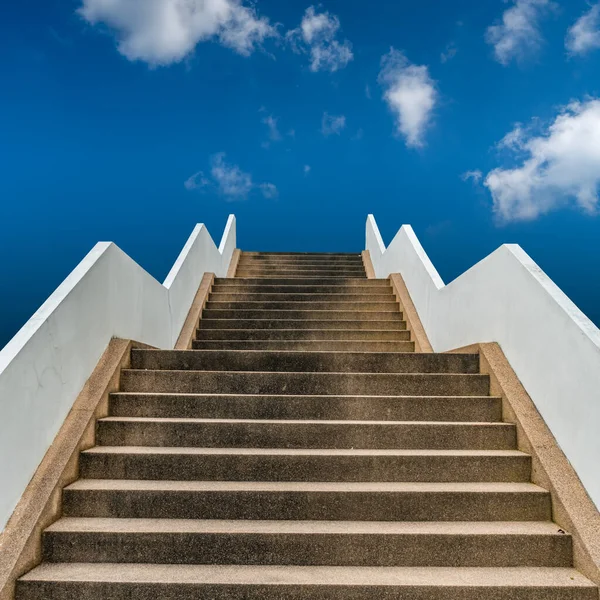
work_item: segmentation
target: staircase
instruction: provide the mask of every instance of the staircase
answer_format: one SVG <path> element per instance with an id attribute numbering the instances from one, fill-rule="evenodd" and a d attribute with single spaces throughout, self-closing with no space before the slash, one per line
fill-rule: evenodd
<path id="1" fill-rule="evenodd" d="M 598 600 L 598 588 L 572 568 L 572 537 L 552 523 L 550 493 L 530 483 L 531 457 L 516 450 L 516 427 L 502 421 L 501 399 L 489 395 L 489 377 L 480 374 L 477 354 L 417 354 L 388 280 L 368 280 L 359 255 L 242 253 L 235 279 L 216 279 L 191 351 L 133 350 L 131 369 L 122 372 L 120 393 L 112 394 L 109 417 L 98 422 L 97 446 L 80 454 L 80 479 L 63 490 L 63 517 L 43 532 L 43 563 L 18 581 L 17 600 L 230 600 L 357 600 Z"/>

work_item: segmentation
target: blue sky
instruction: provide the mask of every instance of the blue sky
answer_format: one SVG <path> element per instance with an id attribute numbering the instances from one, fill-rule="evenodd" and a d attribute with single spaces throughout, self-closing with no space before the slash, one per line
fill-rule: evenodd
<path id="1" fill-rule="evenodd" d="M 451 280 L 504 242 L 518 242 L 590 317 L 600 323 L 600 223 L 596 214 L 600 171 L 600 6 L 583 0 L 470 0 L 367 3 L 357 0 L 300 1 L 170 0 L 23 0 L 2 5 L 0 21 L 0 199 L 0 296 L 2 300 L 0 347 L 8 340 L 98 240 L 113 240 L 152 274 L 162 281 L 196 222 L 204 222 L 218 239 L 230 211 L 237 215 L 239 247 L 249 250 L 361 251 L 366 214 L 374 213 L 387 243 L 402 223 L 411 223 L 445 282 Z"/>

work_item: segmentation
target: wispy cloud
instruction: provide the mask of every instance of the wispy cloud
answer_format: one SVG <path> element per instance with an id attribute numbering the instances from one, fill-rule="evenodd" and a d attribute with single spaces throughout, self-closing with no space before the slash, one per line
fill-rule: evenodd
<path id="1" fill-rule="evenodd" d="M 483 177 L 482 171 L 478 170 L 469 170 L 461 175 L 461 179 L 466 182 L 471 180 L 475 184 L 479 184 Z"/>
<path id="2" fill-rule="evenodd" d="M 508 65 L 513 60 L 522 61 L 535 55 L 539 50 L 543 42 L 543 37 L 540 31 L 539 24 L 545 14 L 555 7 L 553 0 L 513 0 L 513 5 L 504 12 L 500 23 L 490 26 L 486 33 L 486 41 L 494 47 L 494 55 L 497 61 L 504 65 Z"/>
<path id="3" fill-rule="evenodd" d="M 326 112 L 322 116 L 321 132 L 325 137 L 329 137 L 331 135 L 340 135 L 346 126 L 346 117 L 343 115 L 334 116 L 336 115 L 330 115 Z"/>
<path id="4" fill-rule="evenodd" d="M 81 0 L 82 4 L 78 11 L 85 20 L 92 24 L 103 24 L 113 31 L 117 40 L 118 51 L 128 59 L 134 61 L 141 60 L 153 66 L 166 65 L 181 61 L 192 52 L 198 43 L 213 39 L 243 55 L 250 55 L 267 37 L 277 37 L 277 30 L 270 23 L 268 18 L 259 16 L 252 5 L 247 6 L 240 0 L 187 0 L 183 1 L 163 0 Z"/>
<path id="5" fill-rule="evenodd" d="M 258 191 L 266 198 L 275 198 L 279 194 L 275 184 L 265 182 L 256 184 L 249 173 L 242 171 L 239 166 L 227 162 L 225 153 L 221 152 L 212 156 L 210 160 L 210 175 L 205 175 L 204 171 L 198 171 L 184 182 L 185 188 L 190 191 L 207 191 L 212 190 L 227 200 L 246 200 L 252 192 Z"/>
<path id="6" fill-rule="evenodd" d="M 314 6 L 310 6 L 306 11 L 299 27 L 287 32 L 286 37 L 296 52 L 310 54 L 310 68 L 312 72 L 323 71 L 334 72 L 346 66 L 353 59 L 352 44 L 346 39 L 337 39 L 341 27 L 338 17 L 327 12 L 317 12 Z"/>
<path id="7" fill-rule="evenodd" d="M 410 63 L 403 52 L 391 48 L 390 52 L 382 58 L 382 68 L 378 79 L 384 90 L 384 98 L 395 117 L 397 130 L 405 139 L 407 147 L 420 147 L 424 145 L 424 135 L 431 122 L 433 111 L 437 101 L 438 95 L 435 82 L 430 78 L 428 67 L 423 65 L 415 65 Z"/>
<path id="8" fill-rule="evenodd" d="M 518 124 L 497 146 L 507 152 L 516 163 L 514 167 L 498 167 L 487 174 L 484 184 L 492 195 L 494 212 L 500 222 L 521 221 L 531 220 L 568 204 L 573 204 L 588 214 L 596 213 L 598 206 L 598 188 L 600 181 L 600 99 L 594 98 L 581 102 L 574 102 L 562 108 L 552 123 L 545 127 L 533 126 L 527 129 Z"/>
<path id="9" fill-rule="evenodd" d="M 308 176 L 310 174 L 311 170 L 311 166 L 309 165 L 305 165 L 303 169 L 305 176 Z"/>
<path id="10" fill-rule="evenodd" d="M 450 42 L 446 47 L 444 51 L 441 53 L 440 58 L 441 63 L 444 64 L 454 58 L 458 51 L 458 49 L 455 42 Z"/>
<path id="11" fill-rule="evenodd" d="M 600 48 L 600 3 L 594 5 L 577 20 L 568 31 L 565 42 L 567 50 L 572 54 L 585 54 L 593 50 Z"/>

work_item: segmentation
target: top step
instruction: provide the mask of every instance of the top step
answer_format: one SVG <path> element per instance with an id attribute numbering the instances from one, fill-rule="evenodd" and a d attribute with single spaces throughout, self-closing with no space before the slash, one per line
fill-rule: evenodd
<path id="1" fill-rule="evenodd" d="M 334 257 L 361 257 L 361 253 L 321 253 L 299 252 L 249 252 L 245 251 L 241 253 L 242 256 L 265 257 L 272 257 L 270 256 L 281 257 L 289 256 L 294 257 L 325 257 L 329 258 Z"/>

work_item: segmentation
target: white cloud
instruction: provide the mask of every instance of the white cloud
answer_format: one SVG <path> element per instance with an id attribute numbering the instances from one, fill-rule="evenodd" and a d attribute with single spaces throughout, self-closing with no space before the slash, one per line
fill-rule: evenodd
<path id="1" fill-rule="evenodd" d="M 266 17 L 259 17 L 253 6 L 245 6 L 241 0 L 82 0 L 82 5 L 77 12 L 92 25 L 102 23 L 115 32 L 118 42 L 118 51 L 131 61 L 140 60 L 155 66 L 179 62 L 192 52 L 198 43 L 214 38 L 224 45 L 243 55 L 248 55 L 268 37 L 276 36 L 277 32 Z"/>
<path id="2" fill-rule="evenodd" d="M 572 54 L 584 54 L 592 50 L 600 48 L 600 3 L 591 7 L 590 10 L 583 14 L 568 31 L 565 43 L 567 50 Z"/>
<path id="3" fill-rule="evenodd" d="M 580 102 L 574 102 L 562 108 L 552 123 L 536 134 L 532 129 L 526 130 L 519 125 L 503 139 L 499 146 L 511 152 L 520 164 L 513 168 L 496 168 L 486 175 L 484 184 L 492 194 L 494 211 L 500 222 L 531 220 L 567 204 L 573 203 L 585 212 L 592 214 L 596 212 L 598 204 L 598 188 L 600 180 L 600 100 L 595 98 Z"/>
<path id="4" fill-rule="evenodd" d="M 466 182 L 471 180 L 474 184 L 478 184 L 483 178 L 483 173 L 479 170 L 469 170 L 461 175 L 461 179 Z"/>
<path id="5" fill-rule="evenodd" d="M 309 165 L 305 165 L 303 169 L 304 173 L 306 176 L 310 173 L 311 169 L 311 166 Z"/>
<path id="6" fill-rule="evenodd" d="M 226 154 L 222 152 L 212 156 L 210 160 L 210 176 L 206 176 L 202 171 L 197 172 L 185 181 L 184 185 L 189 191 L 214 189 L 220 195 L 229 200 L 242 200 L 247 198 L 253 191 L 257 190 L 261 192 L 265 198 L 275 198 L 278 194 L 276 186 L 271 183 L 254 183 L 251 175 L 241 170 L 239 166 L 226 162 Z"/>
<path id="7" fill-rule="evenodd" d="M 486 34 L 486 42 L 494 46 L 494 54 L 497 61 L 504 65 L 509 64 L 514 59 L 521 61 L 535 54 L 544 42 L 539 29 L 539 22 L 546 13 L 556 5 L 552 0 L 513 0 L 513 5 L 503 13 L 502 22 L 488 28 Z"/>
<path id="8" fill-rule="evenodd" d="M 427 66 L 420 66 L 411 64 L 402 52 L 391 48 L 390 52 L 382 58 L 382 69 L 379 76 L 379 81 L 384 89 L 384 98 L 396 119 L 396 126 L 399 133 L 405 137 L 407 147 L 419 147 L 424 145 L 423 137 L 431 121 L 433 110 L 437 102 L 438 94 L 435 83 L 431 78 Z"/>
<path id="9" fill-rule="evenodd" d="M 351 43 L 346 38 L 342 41 L 337 39 L 340 28 L 340 22 L 338 17 L 327 12 L 317 13 L 313 5 L 306 10 L 299 28 L 287 32 L 286 37 L 295 51 L 310 54 L 310 68 L 312 72 L 323 71 L 334 72 L 346 66 L 353 58 Z"/>
<path id="10" fill-rule="evenodd" d="M 321 131 L 324 136 L 327 137 L 331 135 L 340 135 L 342 131 L 346 126 L 346 117 L 343 115 L 336 116 L 334 115 L 329 115 L 326 111 L 322 118 L 322 124 Z"/>

